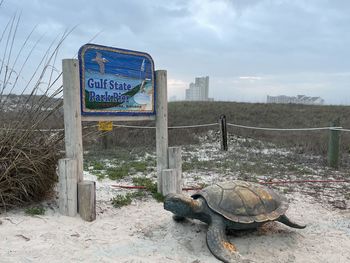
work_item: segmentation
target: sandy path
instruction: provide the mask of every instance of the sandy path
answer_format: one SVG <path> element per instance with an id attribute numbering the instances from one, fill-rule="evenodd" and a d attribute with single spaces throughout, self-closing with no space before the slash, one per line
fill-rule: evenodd
<path id="1" fill-rule="evenodd" d="M 97 220 L 91 223 L 85 222 L 78 217 L 73 218 L 62 216 L 58 213 L 56 208 L 47 211 L 46 215 L 38 217 L 27 216 L 20 210 L 0 215 L 0 262 L 141 262 L 167 262 L 202 263 L 218 262 L 207 249 L 205 241 L 206 226 L 197 221 L 190 221 L 180 224 L 173 222 L 170 213 L 163 210 L 162 204 L 151 200 L 135 202 L 131 205 L 120 209 L 112 208 L 106 203 L 98 205 L 104 212 L 99 214 Z M 230 238 L 235 243 L 242 255 L 257 262 L 298 262 L 302 263 L 337 262 L 350 262 L 350 212 L 332 211 L 312 202 L 308 197 L 302 196 L 292 201 L 287 215 L 299 222 L 305 222 L 309 226 L 303 230 L 292 229 L 278 223 L 269 223 L 257 231 L 240 233 Z"/>

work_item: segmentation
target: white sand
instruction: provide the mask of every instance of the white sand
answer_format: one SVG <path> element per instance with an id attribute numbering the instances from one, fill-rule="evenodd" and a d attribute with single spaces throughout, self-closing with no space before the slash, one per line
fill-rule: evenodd
<path id="1" fill-rule="evenodd" d="M 207 248 L 205 240 L 207 226 L 197 221 L 189 221 L 180 224 L 172 221 L 171 214 L 163 209 L 162 204 L 150 199 L 144 201 L 137 201 L 126 207 L 119 209 L 111 207 L 108 202 L 99 202 L 99 214 L 96 221 L 90 223 L 82 221 L 78 216 L 73 218 L 59 215 L 57 207 L 49 208 L 44 216 L 31 217 L 24 214 L 23 210 L 19 210 L 0 215 L 0 262 L 146 262 L 172 262 L 201 263 L 220 262 L 211 255 Z M 350 262 L 350 211 L 330 210 L 318 204 L 313 203 L 309 197 L 293 194 L 288 214 L 293 220 L 308 224 L 307 228 L 302 230 L 292 229 L 279 223 L 269 223 L 257 231 L 240 233 L 230 238 L 237 247 L 242 255 L 257 262 L 298 262 L 302 263 L 339 262 Z"/>
<path id="2" fill-rule="evenodd" d="M 117 183 L 107 179 L 97 182 L 97 220 L 91 223 L 85 222 L 77 216 L 73 218 L 60 215 L 54 201 L 47 207 L 45 215 L 32 217 L 25 214 L 23 208 L 0 215 L 0 262 L 119 262 L 161 262 L 206 263 L 219 262 L 208 250 L 205 239 L 207 226 L 199 221 L 189 221 L 182 223 L 176 223 L 172 220 L 171 213 L 164 210 L 162 205 L 150 198 L 143 201 L 134 201 L 131 205 L 119 209 L 111 207 L 110 198 L 129 190 L 111 188 L 111 185 Z M 238 233 L 230 238 L 243 256 L 256 262 L 279 263 L 295 262 L 300 263 L 343 263 L 350 262 L 350 220 L 349 201 L 344 196 L 347 190 L 341 184 L 326 188 L 308 188 L 293 184 L 294 193 L 286 196 L 292 201 L 287 214 L 296 222 L 308 224 L 306 229 L 293 229 L 279 223 L 273 222 L 268 224 L 256 231 Z M 199 159 L 217 162 L 226 158 L 236 158 L 238 163 L 247 162 L 246 158 L 255 148 L 251 145 L 247 148 L 241 147 L 239 138 L 234 137 L 230 152 L 222 153 L 218 143 L 202 143 L 200 149 L 196 146 L 193 152 L 183 151 L 183 159 L 190 161 L 194 155 Z M 189 186 L 201 183 L 209 183 L 237 178 L 235 171 L 229 173 L 218 171 L 183 172 L 184 185 Z M 327 179 L 337 178 L 338 173 L 331 170 L 325 170 L 320 172 L 316 171 L 303 177 L 299 173 L 297 179 Z M 270 174 L 269 178 L 257 175 L 259 180 L 266 180 L 271 178 L 292 179 L 281 177 L 280 173 L 284 166 L 277 166 L 277 174 Z M 278 154 L 270 159 L 288 163 L 290 161 L 281 157 L 290 152 L 279 150 Z M 332 208 L 330 200 L 341 201 L 342 210 Z M 83 173 L 86 180 L 97 180 L 90 170 Z M 304 156 L 306 166 L 311 169 L 319 167 Z M 118 184 L 131 185 L 131 177 L 119 180 Z M 298 194 L 298 191 L 311 191 L 314 197 Z M 275 152 L 261 147 L 266 156 Z M 155 179 L 155 171 L 147 174 L 147 177 Z M 345 170 L 344 177 L 349 175 Z M 261 160 L 269 162 L 269 158 Z M 330 196 L 329 201 L 325 197 Z"/>

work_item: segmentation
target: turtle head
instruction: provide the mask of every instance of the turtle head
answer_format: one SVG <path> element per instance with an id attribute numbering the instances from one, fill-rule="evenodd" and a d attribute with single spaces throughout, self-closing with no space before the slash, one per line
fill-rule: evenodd
<path id="1" fill-rule="evenodd" d="M 194 218 L 196 213 L 200 212 L 201 208 L 200 204 L 198 201 L 184 195 L 180 194 L 168 194 L 165 199 L 164 204 L 164 209 L 169 211 L 173 213 L 178 216 Z"/>

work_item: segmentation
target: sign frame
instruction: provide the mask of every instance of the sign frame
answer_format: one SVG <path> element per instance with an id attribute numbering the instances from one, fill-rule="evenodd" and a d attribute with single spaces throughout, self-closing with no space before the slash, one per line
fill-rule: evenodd
<path id="1" fill-rule="evenodd" d="M 79 67 L 80 95 L 80 100 L 81 116 L 83 121 L 118 121 L 116 120 L 125 121 L 152 120 L 156 119 L 156 86 L 154 62 L 151 56 L 147 53 L 143 52 L 111 47 L 89 43 L 84 45 L 80 48 L 78 53 Z M 145 60 L 148 65 L 148 73 L 151 79 L 147 79 L 151 84 L 151 89 L 153 101 L 147 105 L 151 105 L 151 109 L 146 111 L 140 110 L 124 110 L 88 109 L 86 106 L 86 100 L 85 96 L 86 92 L 86 86 L 85 71 L 89 68 L 84 64 L 86 63 L 85 58 L 86 52 L 96 51 L 96 56 L 93 60 L 98 64 L 101 76 L 106 73 L 103 60 L 102 61 L 103 66 L 101 74 L 101 66 L 98 59 L 105 59 L 102 57 L 97 57 L 97 53 L 101 52 L 99 55 L 103 52 L 108 52 L 112 55 L 126 57 L 130 56 L 132 59 L 137 58 L 143 59 L 142 63 L 143 65 Z M 144 83 L 140 77 L 141 85 L 136 85 L 142 88 Z M 144 81 L 147 80 L 144 76 Z M 127 80 L 128 76 L 125 77 Z"/>

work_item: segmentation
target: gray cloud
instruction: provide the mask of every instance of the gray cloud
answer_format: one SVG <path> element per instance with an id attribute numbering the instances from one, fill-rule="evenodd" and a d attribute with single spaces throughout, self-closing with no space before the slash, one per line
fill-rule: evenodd
<path id="1" fill-rule="evenodd" d="M 350 77 L 349 47 L 350 43 L 350 1 L 342 0 L 297 0 L 293 1 L 283 0 L 215 0 L 139 1 L 135 0 L 105 1 L 46 1 L 42 0 L 30 1 L 6 1 L 0 9 L 0 24 L 4 25 L 15 11 L 22 10 L 22 21 L 18 37 L 22 38 L 34 25 L 38 24 L 35 38 L 45 33 L 44 39 L 40 46 L 43 51 L 47 43 L 68 28 L 78 24 L 77 29 L 72 33 L 64 44 L 60 53 L 61 57 L 73 57 L 78 49 L 97 33 L 101 32 L 94 42 L 100 44 L 149 52 L 153 56 L 157 67 L 167 69 L 169 77 L 174 85 L 169 84 L 169 94 L 182 98 L 187 84 L 197 76 L 210 75 L 210 93 L 215 99 L 261 101 L 268 95 L 303 93 L 312 96 L 322 96 L 330 103 L 350 103 L 349 89 Z M 257 78 L 248 80 L 239 77 L 252 76 Z"/>

